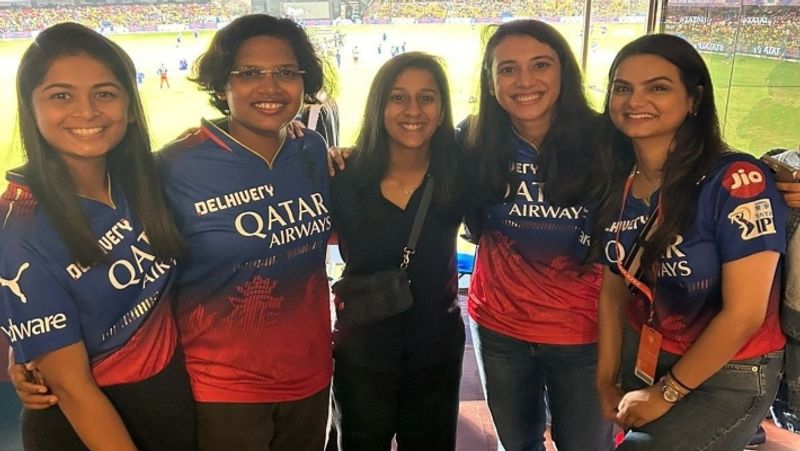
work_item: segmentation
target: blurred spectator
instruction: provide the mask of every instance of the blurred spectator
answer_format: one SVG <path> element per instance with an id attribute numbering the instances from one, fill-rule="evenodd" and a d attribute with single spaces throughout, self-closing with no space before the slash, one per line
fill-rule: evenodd
<path id="1" fill-rule="evenodd" d="M 0 30 L 7 32 L 33 32 L 41 30 L 54 23 L 69 21 L 77 22 L 96 29 L 102 29 L 107 31 L 136 30 L 140 28 L 153 28 L 163 24 L 193 24 L 210 23 L 215 24 L 221 21 L 226 21 L 232 16 L 232 12 L 212 3 L 165 3 L 159 4 L 84 6 L 60 6 L 35 8 L 23 7 L 0 8 Z"/>

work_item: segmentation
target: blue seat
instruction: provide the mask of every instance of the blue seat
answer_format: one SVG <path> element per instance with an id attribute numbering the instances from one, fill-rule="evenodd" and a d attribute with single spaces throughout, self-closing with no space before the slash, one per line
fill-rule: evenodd
<path id="1" fill-rule="evenodd" d="M 473 274 L 475 257 L 474 253 L 465 253 L 457 252 L 457 269 L 459 276 L 459 278 L 464 275 Z"/>

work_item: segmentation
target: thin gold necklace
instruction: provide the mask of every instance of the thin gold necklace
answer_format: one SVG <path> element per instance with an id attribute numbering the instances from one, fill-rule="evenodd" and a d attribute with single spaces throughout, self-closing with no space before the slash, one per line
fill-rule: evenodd
<path id="1" fill-rule="evenodd" d="M 653 182 L 647 177 L 636 167 L 634 170 L 634 176 L 638 176 L 646 186 L 648 191 L 645 197 L 642 199 L 647 206 L 650 206 L 650 200 L 652 196 L 656 191 L 660 189 L 662 182 L 661 178 L 656 179 L 657 186 L 653 187 Z"/>
<path id="2" fill-rule="evenodd" d="M 411 196 L 415 190 L 419 187 L 421 183 L 419 183 L 415 185 L 408 189 L 404 188 L 404 187 L 401 183 L 400 179 L 390 175 L 386 176 L 395 182 L 393 184 L 399 188 L 401 192 L 407 196 Z"/>

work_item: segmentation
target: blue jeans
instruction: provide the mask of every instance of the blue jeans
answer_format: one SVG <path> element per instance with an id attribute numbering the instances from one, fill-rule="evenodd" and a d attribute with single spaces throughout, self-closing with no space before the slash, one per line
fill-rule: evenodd
<path id="1" fill-rule="evenodd" d="M 629 431 L 617 451 L 646 450 L 650 451 L 695 450 L 740 450 L 745 447 L 768 411 L 776 395 L 783 361 L 783 350 L 750 359 L 730 362 L 660 418 L 640 428 Z M 643 388 L 647 385 L 633 374 L 638 344 L 638 335 L 626 326 L 621 370 L 622 388 L 627 391 Z M 661 350 L 656 375 L 660 377 L 679 360 L 679 356 Z"/>
<path id="2" fill-rule="evenodd" d="M 552 421 L 552 437 L 560 451 L 613 450 L 612 425 L 601 418 L 595 383 L 597 353 L 596 344 L 582 345 L 551 345 L 526 342 L 491 331 L 471 321 L 473 341 L 484 391 L 498 436 L 500 450 L 515 451 L 541 451 L 545 450 L 543 436 L 546 419 L 544 399 L 546 390 Z"/>

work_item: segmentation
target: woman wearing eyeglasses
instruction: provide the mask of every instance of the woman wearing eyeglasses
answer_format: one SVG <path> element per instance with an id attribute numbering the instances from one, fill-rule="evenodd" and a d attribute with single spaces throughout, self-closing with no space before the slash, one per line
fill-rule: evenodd
<path id="1" fill-rule="evenodd" d="M 167 199 L 185 242 L 187 257 L 179 262 L 178 291 L 178 323 L 194 397 L 198 404 L 198 441 L 200 450 L 322 450 L 325 444 L 332 367 L 329 295 L 324 259 L 331 222 L 328 205 L 327 146 L 319 134 L 306 130 L 303 137 L 287 138 L 286 126 L 296 116 L 302 103 L 317 104 L 319 91 L 332 92 L 321 63 L 303 29 L 290 20 L 257 14 L 240 17 L 217 32 L 207 52 L 197 60 L 193 81 L 210 94 L 210 102 L 225 115 L 221 120 L 203 121 L 199 130 L 169 146 L 159 154 Z M 13 370 L 14 382 L 27 408 L 43 408 L 60 400 L 52 396 L 33 395 L 45 387 L 21 382 L 19 375 L 23 370 L 18 364 Z"/>
<path id="2" fill-rule="evenodd" d="M 292 21 L 257 14 L 240 17 L 216 33 L 207 51 L 196 62 L 193 81 L 210 94 L 210 102 L 225 115 L 220 121 L 203 121 L 200 130 L 174 143 L 161 153 L 168 201 L 176 215 L 178 225 L 186 240 L 187 258 L 182 262 L 179 283 L 178 320 L 198 411 L 199 445 L 204 450 L 322 450 L 325 442 L 332 366 L 328 287 L 324 263 L 326 244 L 331 226 L 328 203 L 328 184 L 325 141 L 317 134 L 307 130 L 304 137 L 288 138 L 285 129 L 304 103 L 318 103 L 316 95 L 327 82 L 322 65 L 304 31 Z"/>

